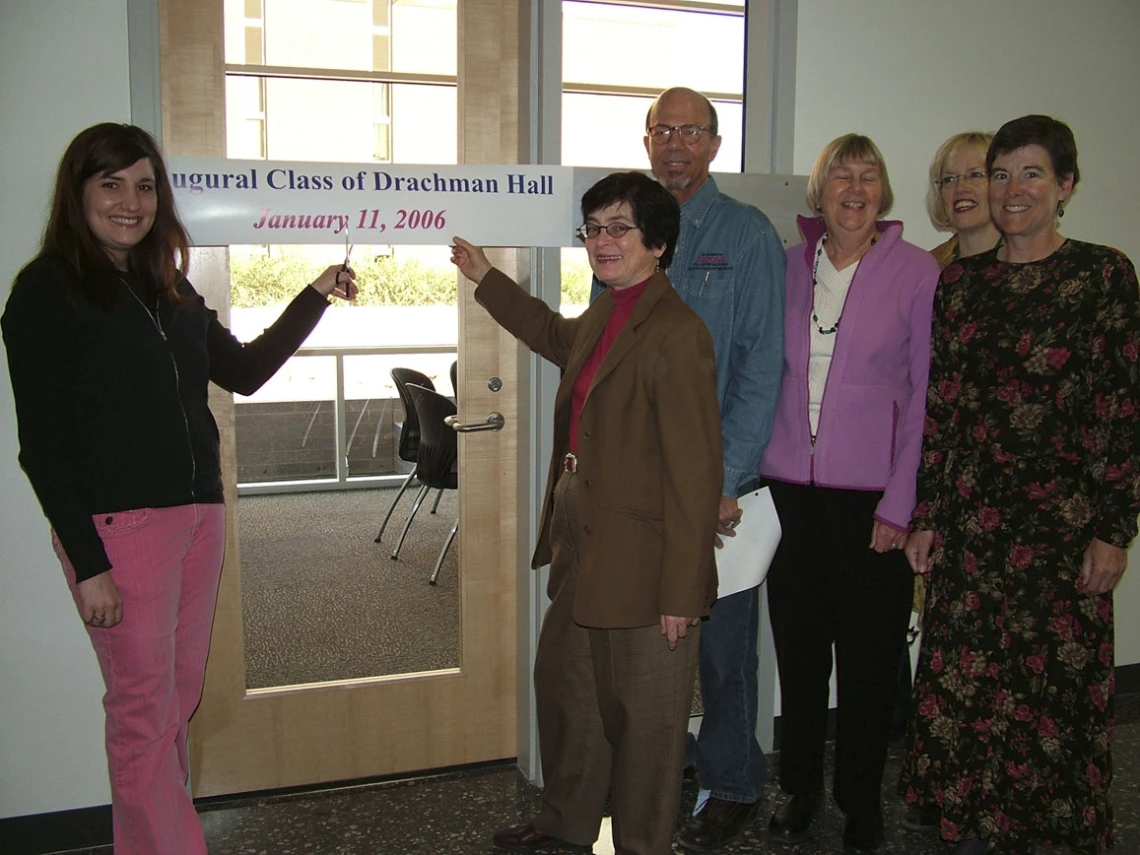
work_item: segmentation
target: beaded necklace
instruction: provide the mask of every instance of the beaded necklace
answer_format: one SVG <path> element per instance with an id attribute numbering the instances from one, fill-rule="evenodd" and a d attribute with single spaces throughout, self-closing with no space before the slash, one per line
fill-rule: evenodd
<path id="1" fill-rule="evenodd" d="M 811 317 L 820 335 L 831 335 L 836 333 L 839 327 L 842 316 L 842 309 L 834 324 L 829 328 L 825 329 L 821 326 L 815 305 L 815 294 L 818 287 L 818 275 L 819 267 L 827 237 L 825 232 L 819 243 L 813 267 L 812 275 L 813 293 L 812 313 Z M 871 241 L 872 248 L 877 242 L 877 235 L 873 235 Z"/>

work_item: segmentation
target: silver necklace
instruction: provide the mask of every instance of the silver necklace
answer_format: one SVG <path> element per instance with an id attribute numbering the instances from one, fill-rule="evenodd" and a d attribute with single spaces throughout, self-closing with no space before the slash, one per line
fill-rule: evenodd
<path id="1" fill-rule="evenodd" d="M 126 278 L 120 276 L 123 286 L 146 312 L 162 339 L 167 342 L 167 336 L 165 331 L 162 326 L 158 299 L 156 295 L 155 307 L 152 311 L 137 293 L 131 287 Z"/>

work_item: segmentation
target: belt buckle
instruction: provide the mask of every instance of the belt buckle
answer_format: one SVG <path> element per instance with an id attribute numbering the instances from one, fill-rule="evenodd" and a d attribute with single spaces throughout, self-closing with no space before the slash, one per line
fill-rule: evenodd
<path id="1" fill-rule="evenodd" d="M 569 452 L 564 456 L 563 463 L 563 469 L 565 472 L 576 473 L 578 469 L 578 459 L 575 453 Z"/>

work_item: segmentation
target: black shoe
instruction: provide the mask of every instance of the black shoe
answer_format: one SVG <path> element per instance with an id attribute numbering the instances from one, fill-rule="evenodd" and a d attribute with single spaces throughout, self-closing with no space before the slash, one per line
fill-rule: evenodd
<path id="1" fill-rule="evenodd" d="M 947 848 L 947 855 L 993 855 L 996 850 L 995 843 L 975 838 L 957 842 Z"/>
<path id="2" fill-rule="evenodd" d="M 924 806 L 908 805 L 900 821 L 903 827 L 913 831 L 924 831 L 939 826 L 941 815 L 936 805 L 929 804 Z"/>
<path id="3" fill-rule="evenodd" d="M 769 833 L 776 839 L 789 842 L 802 838 L 808 831 L 822 801 L 820 793 L 810 796 L 791 796 L 773 815 L 769 823 Z"/>
<path id="4" fill-rule="evenodd" d="M 492 840 L 493 846 L 497 849 L 513 852 L 532 852 L 549 849 L 585 853 L 589 853 L 593 850 L 591 846 L 573 844 L 555 837 L 540 833 L 529 823 L 525 825 L 501 830 L 494 833 Z"/>
<path id="5" fill-rule="evenodd" d="M 759 811 L 760 801 L 749 803 L 729 801 L 714 797 L 710 797 L 698 812 L 685 823 L 679 833 L 678 842 L 686 849 L 701 852 L 718 848 L 738 838 L 754 821 Z"/>
<path id="6" fill-rule="evenodd" d="M 885 844 L 884 826 L 881 811 L 868 814 L 850 814 L 847 818 L 843 835 L 844 851 L 845 855 L 868 855 L 879 852 Z"/>

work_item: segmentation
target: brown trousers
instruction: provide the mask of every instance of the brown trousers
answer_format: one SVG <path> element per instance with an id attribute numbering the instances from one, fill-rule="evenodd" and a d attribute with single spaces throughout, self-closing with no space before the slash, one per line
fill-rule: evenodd
<path id="1" fill-rule="evenodd" d="M 545 779 L 543 805 L 532 824 L 538 831 L 578 845 L 591 845 L 597 838 L 608 792 L 611 796 L 613 837 L 617 855 L 669 855 L 679 808 L 685 741 L 695 677 L 700 627 L 691 627 L 672 652 L 657 625 L 627 629 L 584 628 L 573 621 L 572 612 L 578 577 L 578 495 L 576 474 L 563 473 L 555 490 L 552 520 L 552 600 L 541 629 L 535 665 L 535 684 L 541 758 Z"/>

